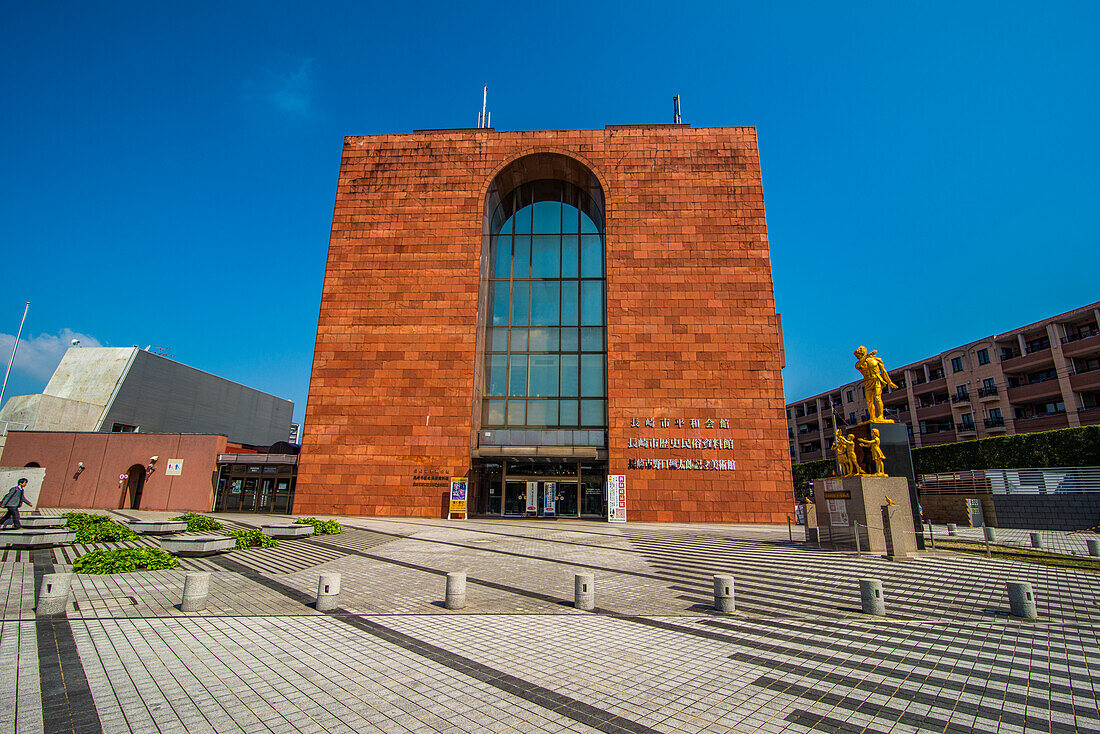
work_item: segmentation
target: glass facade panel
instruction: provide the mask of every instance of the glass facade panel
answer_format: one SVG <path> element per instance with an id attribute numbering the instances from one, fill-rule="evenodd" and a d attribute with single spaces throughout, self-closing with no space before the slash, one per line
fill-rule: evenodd
<path id="1" fill-rule="evenodd" d="M 603 261 L 604 257 L 602 235 L 581 235 L 581 276 L 585 278 L 603 278 Z"/>
<path id="2" fill-rule="evenodd" d="M 490 220 L 498 230 L 491 233 L 490 320 L 486 342 L 485 402 L 482 413 L 484 426 L 530 427 L 543 429 L 559 427 L 606 427 L 606 368 L 602 213 L 587 192 L 562 181 L 543 180 L 526 183 L 504 196 Z"/>
<path id="3" fill-rule="evenodd" d="M 491 355 L 488 361 L 489 367 L 489 374 L 487 382 L 488 388 L 487 394 L 491 396 L 504 396 L 507 392 L 507 355 L 503 354 Z"/>
<path id="4" fill-rule="evenodd" d="M 567 397 L 574 397 L 578 395 L 578 390 L 579 380 L 578 373 L 579 357 L 575 354 L 562 354 L 560 357 L 560 395 Z"/>
<path id="5" fill-rule="evenodd" d="M 560 320 L 559 313 L 559 305 L 560 282 L 556 280 L 535 282 L 531 283 L 531 325 L 558 325 Z"/>
<path id="6" fill-rule="evenodd" d="M 529 389 L 528 396 L 533 397 L 558 397 L 559 355 L 538 354 L 529 356 Z M 602 393 L 596 393 L 593 395 L 602 395 Z"/>
<path id="7" fill-rule="evenodd" d="M 559 331 L 557 328 L 533 328 L 529 330 L 529 351 L 534 352 L 559 352 L 559 341 L 558 337 Z"/>
<path id="8" fill-rule="evenodd" d="M 512 301 L 512 325 L 527 325 L 529 316 L 529 298 L 530 282 L 513 282 Z"/>
<path id="9" fill-rule="evenodd" d="M 527 402 L 527 425 L 534 426 L 556 426 L 558 423 L 558 401 L 554 400 L 531 400 Z"/>
<path id="10" fill-rule="evenodd" d="M 605 393 L 604 384 L 604 360 L 603 355 L 595 355 L 583 354 L 581 358 L 581 396 L 586 397 L 603 397 Z"/>
<path id="11" fill-rule="evenodd" d="M 578 290 L 579 286 L 578 281 L 572 280 L 566 280 L 561 282 L 561 324 L 567 326 L 574 326 L 578 324 L 578 311 L 579 301 Z"/>
<path id="12" fill-rule="evenodd" d="M 507 281 L 493 283 L 493 291 L 492 326 L 508 326 L 509 322 L 510 283 Z"/>
<path id="13" fill-rule="evenodd" d="M 581 326 L 588 326 L 602 325 L 604 321 L 603 281 L 581 281 Z"/>
<path id="14" fill-rule="evenodd" d="M 509 396 L 523 397 L 527 395 L 527 359 L 526 355 L 518 355 L 512 354 L 510 357 L 510 363 Z"/>
<path id="15" fill-rule="evenodd" d="M 561 243 L 561 276 L 564 278 L 574 278 L 578 277 L 579 251 L 579 239 L 576 235 L 568 234 L 564 234 Z"/>
<path id="16" fill-rule="evenodd" d="M 501 278 L 509 277 L 511 268 L 511 252 L 512 238 L 507 236 L 494 237 L 495 258 L 494 259 L 494 277 Z"/>
<path id="17" fill-rule="evenodd" d="M 513 250 L 513 270 L 512 277 L 518 279 L 530 277 L 531 241 L 530 236 L 516 235 L 514 239 Z M 498 277 L 509 277 L 505 274 Z"/>

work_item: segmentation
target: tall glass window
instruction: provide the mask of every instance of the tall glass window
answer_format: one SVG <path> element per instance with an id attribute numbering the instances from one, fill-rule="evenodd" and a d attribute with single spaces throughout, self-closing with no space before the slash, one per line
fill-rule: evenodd
<path id="1" fill-rule="evenodd" d="M 563 181 L 541 180 L 522 185 L 503 198 L 492 218 L 489 308 L 483 424 L 488 427 L 585 428 L 606 427 L 605 235 L 602 211 L 582 189 Z"/>

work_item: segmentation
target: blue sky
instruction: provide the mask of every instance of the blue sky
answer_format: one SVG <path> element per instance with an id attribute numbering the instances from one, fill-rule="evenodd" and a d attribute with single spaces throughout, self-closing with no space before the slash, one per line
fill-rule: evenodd
<path id="1" fill-rule="evenodd" d="M 696 126 L 756 125 L 759 135 L 777 302 L 785 328 L 789 401 L 853 380 L 851 349 L 865 342 L 893 366 L 1099 299 L 1100 191 L 1100 5 L 1093 3 L 625 3 L 206 3 L 4 3 L 0 8 L 0 75 L 6 112 L 0 118 L 0 237 L 5 275 L 0 297 L 0 355 L 6 363 L 25 300 L 32 304 L 7 395 L 40 391 L 71 337 L 85 344 L 163 346 L 185 363 L 295 401 L 296 418 L 304 413 L 342 136 L 474 125 L 484 83 L 496 129 L 564 129 L 670 121 L 672 94 L 682 95 L 684 121 Z"/>

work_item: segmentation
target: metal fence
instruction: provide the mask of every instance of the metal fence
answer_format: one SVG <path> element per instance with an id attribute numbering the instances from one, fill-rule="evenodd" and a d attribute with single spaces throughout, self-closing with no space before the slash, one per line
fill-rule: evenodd
<path id="1" fill-rule="evenodd" d="M 918 475 L 917 479 L 918 489 L 924 495 L 963 494 L 1044 494 L 1100 493 L 1100 467 L 1065 467 L 1061 468 L 1028 468 L 985 470 L 975 470 Z"/>

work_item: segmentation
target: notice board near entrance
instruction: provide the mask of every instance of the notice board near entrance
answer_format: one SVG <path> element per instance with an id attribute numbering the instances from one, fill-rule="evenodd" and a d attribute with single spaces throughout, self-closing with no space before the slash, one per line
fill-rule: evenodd
<path id="1" fill-rule="evenodd" d="M 608 522 L 626 522 L 626 475 L 609 475 L 607 484 L 608 510 Z"/>
<path id="2" fill-rule="evenodd" d="M 452 519 L 453 515 L 461 514 L 463 519 L 468 519 L 467 497 L 468 483 L 466 477 L 452 477 L 450 483 L 450 497 L 448 519 Z"/>

